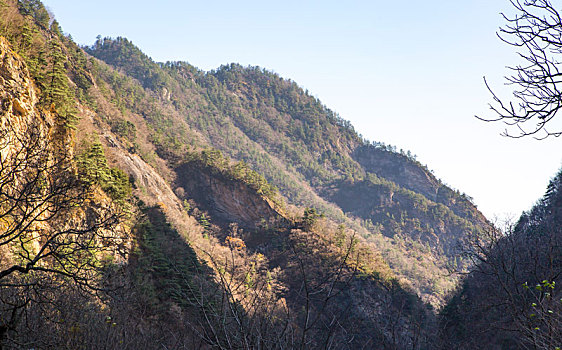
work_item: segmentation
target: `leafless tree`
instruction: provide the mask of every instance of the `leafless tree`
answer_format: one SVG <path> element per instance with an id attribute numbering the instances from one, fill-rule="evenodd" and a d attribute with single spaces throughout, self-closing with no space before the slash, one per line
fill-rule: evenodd
<path id="1" fill-rule="evenodd" d="M 96 200 L 92 197 L 92 191 L 77 176 L 69 145 L 65 144 L 64 131 L 59 130 L 60 134 L 52 135 L 37 123 L 21 123 L 17 126 L 8 119 L 0 133 L 0 295 L 2 299 L 0 321 L 0 346 L 10 331 L 15 329 L 30 304 L 38 302 L 37 295 L 48 295 L 44 288 L 56 288 L 57 280 L 74 283 L 89 288 L 96 288 L 94 280 L 103 264 L 103 257 L 115 256 L 117 250 L 124 247 L 126 240 L 114 231 L 122 218 L 121 212 L 108 201 Z"/>
<path id="2" fill-rule="evenodd" d="M 294 276 L 289 286 L 279 282 L 277 274 L 281 271 L 270 271 L 267 265 L 267 259 L 260 254 L 243 258 L 239 254 L 245 255 L 240 241 L 233 239 L 229 241 L 231 248 L 231 255 L 218 258 L 209 252 L 203 252 L 216 274 L 216 284 L 211 284 L 203 279 L 197 279 L 198 284 L 190 283 L 195 287 L 186 291 L 194 308 L 200 312 L 200 317 L 185 320 L 190 329 L 207 344 L 214 348 L 225 349 L 327 349 L 338 348 L 337 333 L 342 330 L 343 314 L 347 311 L 340 306 L 334 308 L 335 299 L 345 290 L 349 289 L 357 267 L 357 254 L 353 238 L 336 254 L 328 254 L 324 258 L 333 258 L 332 263 L 320 271 L 317 260 L 319 240 L 317 234 L 294 229 L 287 239 L 289 247 L 280 259 L 286 264 L 284 272 Z"/>
<path id="3" fill-rule="evenodd" d="M 500 28 L 498 35 L 502 41 L 516 48 L 524 63 L 508 68 L 514 73 L 506 78 L 507 84 L 514 87 L 513 97 L 515 101 L 508 101 L 500 99 L 486 81 L 486 85 L 492 94 L 494 102 L 489 106 L 496 116 L 488 118 L 476 117 L 486 121 L 502 121 L 516 128 L 516 132 L 504 131 L 506 136 L 518 138 L 530 135 L 540 139 L 550 136 L 561 136 L 562 130 L 550 129 L 551 122 L 562 107 L 562 77 L 560 55 L 562 51 L 562 19 L 559 12 L 552 4 L 550 0 L 512 0 L 511 2 L 517 13 L 512 17 L 502 14 L 507 23 L 504 27 Z"/>
<path id="4" fill-rule="evenodd" d="M 455 296 L 444 311 L 442 321 L 443 339 L 446 340 L 443 348 L 469 349 L 480 346 L 485 343 L 492 347 L 498 344 L 512 348 L 529 349 L 553 349 L 560 345 L 560 335 L 562 331 L 560 289 L 557 285 L 562 275 L 562 269 L 560 263 L 560 247 L 562 247 L 562 236 L 559 226 L 550 214 L 551 209 L 543 203 L 539 203 L 531 212 L 524 215 L 517 224 L 507 224 L 503 230 L 492 228 L 485 232 L 469 237 L 463 254 L 474 263 L 471 272 L 467 275 Z"/>
<path id="5" fill-rule="evenodd" d="M 0 283 L 8 276 L 15 273 L 24 274 L 34 271 L 60 274 L 72 279 L 86 281 L 89 276 L 81 274 L 98 263 L 96 258 L 98 251 L 114 249 L 102 244 L 117 237 L 109 230 L 116 226 L 120 218 L 115 210 L 110 210 L 110 204 L 102 205 L 92 200 L 85 185 L 76 177 L 73 163 L 69 158 L 68 150 L 59 149 L 54 153 L 48 138 L 41 135 L 36 128 L 30 126 L 23 137 L 9 129 L 3 130 L 0 136 L 0 152 L 5 151 L 0 162 L 0 246 L 7 251 L 11 258 L 9 263 L 2 264 L 0 270 Z"/>

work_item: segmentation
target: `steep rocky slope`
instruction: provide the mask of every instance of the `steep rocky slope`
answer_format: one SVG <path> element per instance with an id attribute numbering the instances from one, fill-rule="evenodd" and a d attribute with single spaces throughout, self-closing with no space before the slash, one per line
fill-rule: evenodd
<path id="1" fill-rule="evenodd" d="M 42 95 L 23 58 L 13 50 L 13 46 L 4 37 L 0 36 L 0 96 L 1 100 L 0 123 L 0 347 L 16 347 L 22 319 L 29 324 L 43 323 L 52 325 L 57 322 L 57 309 L 44 306 L 51 302 L 55 303 L 62 300 L 71 289 L 97 284 L 100 277 L 95 271 L 95 266 L 102 266 L 108 262 L 121 263 L 127 261 L 130 252 L 131 242 L 122 206 L 118 204 L 116 195 L 77 177 L 82 168 L 77 164 L 73 147 L 74 131 L 66 126 L 67 119 L 58 112 L 54 105 L 46 106 L 41 103 Z M 43 320 L 37 319 L 38 311 L 43 313 Z"/>
<path id="2" fill-rule="evenodd" d="M 192 200 L 207 209 L 214 219 L 226 226 L 230 223 L 237 223 L 242 229 L 256 230 L 261 225 L 274 222 L 279 224 L 286 220 L 280 213 L 281 208 L 266 197 L 256 196 L 256 190 L 224 172 L 217 172 L 212 166 L 206 165 L 196 160 L 180 164 L 175 170 L 177 175 L 176 186 L 176 192 L 180 195 L 182 200 Z"/>

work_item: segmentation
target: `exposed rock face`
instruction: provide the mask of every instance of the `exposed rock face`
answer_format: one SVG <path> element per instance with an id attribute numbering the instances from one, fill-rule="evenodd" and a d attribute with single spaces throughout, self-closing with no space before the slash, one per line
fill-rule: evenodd
<path id="1" fill-rule="evenodd" d="M 436 178 L 427 173 L 421 167 L 405 157 L 401 158 L 395 154 L 386 151 L 378 150 L 371 146 L 363 146 L 356 149 L 353 154 L 354 159 L 360 163 L 365 169 L 368 172 L 374 173 L 380 176 L 392 181 L 401 186 L 423 195 L 427 198 L 435 202 L 440 185 Z"/>
<path id="2" fill-rule="evenodd" d="M 31 76 L 23 59 L 15 52 L 11 48 L 10 44 L 4 37 L 0 37 L 0 133 L 5 133 L 0 136 L 7 137 L 3 141 L 11 145 L 2 148 L 3 155 L 11 148 L 18 147 L 39 139 L 45 148 L 49 150 L 49 156 L 73 158 L 72 138 L 72 130 L 63 126 L 64 122 L 58 116 L 53 106 L 48 110 L 39 105 L 39 92 Z"/>
<path id="3" fill-rule="evenodd" d="M 38 101 L 37 91 L 31 79 L 25 64 L 19 55 L 12 50 L 8 42 L 4 37 L 0 37 L 0 131 L 3 133 L 11 132 L 11 135 L 5 135 L 11 138 L 21 138 L 24 132 L 32 126 L 40 128 L 44 134 L 53 124 L 53 119 L 50 113 L 45 113 L 36 108 Z M 5 148 L 2 151 L 7 152 Z"/>
<path id="4" fill-rule="evenodd" d="M 252 229 L 256 229 L 260 224 L 267 223 L 274 221 L 282 220 L 282 216 L 278 213 L 268 201 L 260 196 L 252 189 L 240 182 L 232 181 L 219 174 L 213 174 L 190 163 L 181 165 L 177 170 L 178 178 L 178 186 L 184 188 L 187 198 L 192 198 L 206 210 L 215 218 L 225 224 L 236 222 L 243 228 Z"/>
<path id="5" fill-rule="evenodd" d="M 482 227 L 488 227 L 489 224 L 483 214 L 479 212 L 475 206 L 471 204 L 466 196 L 459 197 L 457 193 L 442 183 L 426 169 L 405 156 L 401 156 L 387 151 L 377 149 L 371 146 L 361 146 L 354 151 L 353 156 L 356 161 L 367 171 L 389 180 L 404 188 L 420 194 L 432 201 L 436 203 L 441 203 L 450 209 L 458 216 Z"/>
<path id="6" fill-rule="evenodd" d="M 0 85 L 2 88 L 0 92 L 3 102 L 3 112 L 10 110 L 15 114 L 21 115 L 26 114 L 31 114 L 33 106 L 37 102 L 37 98 L 33 84 L 30 79 L 28 70 L 20 57 L 11 48 L 5 37 L 0 37 Z M 9 103 L 11 108 L 7 109 L 5 103 Z M 14 100 L 6 100 L 11 96 Z"/>
<path id="7" fill-rule="evenodd" d="M 161 208 L 170 222 L 178 230 L 185 233 L 185 229 L 181 228 L 185 226 L 185 221 L 191 221 L 191 219 L 185 215 L 181 202 L 168 183 L 160 173 L 137 154 L 130 153 L 127 148 L 116 135 L 98 125 L 96 113 L 82 106 L 80 110 L 82 126 L 87 125 L 87 128 L 97 128 L 101 135 L 100 139 L 106 146 L 105 153 L 111 161 L 112 165 L 117 167 L 125 172 L 129 176 L 132 181 L 135 196 L 144 202 L 147 206 L 157 206 Z"/>
<path id="8" fill-rule="evenodd" d="M 72 131 L 64 126 L 53 107 L 48 112 L 39 104 L 39 93 L 22 58 L 12 50 L 10 45 L 4 37 L 0 37 L 0 153 L 1 164 L 0 169 L 0 216 L 7 224 L 0 227 L 0 231 L 3 235 L 1 244 L 9 248 L 13 246 L 10 239 L 27 235 L 33 236 L 28 242 L 34 249 L 30 249 L 29 254 L 37 254 L 46 241 L 55 235 L 60 239 L 68 232 L 83 230 L 90 232 L 104 232 L 98 236 L 113 237 L 116 245 L 128 245 L 122 226 L 110 219 L 114 212 L 114 204 L 100 189 L 86 195 L 85 189 L 75 175 L 76 169 L 73 157 L 73 138 Z M 19 222 L 20 226 L 14 226 L 13 222 Z"/>
<path id="9" fill-rule="evenodd" d="M 113 139 L 113 148 L 110 152 L 121 169 L 125 171 L 132 179 L 136 187 L 143 188 L 141 189 L 147 193 L 141 198 L 150 205 L 156 205 L 161 202 L 167 207 L 172 207 L 176 210 L 181 210 L 181 203 L 168 184 L 156 170 L 137 155 L 129 153 L 119 142 Z"/>

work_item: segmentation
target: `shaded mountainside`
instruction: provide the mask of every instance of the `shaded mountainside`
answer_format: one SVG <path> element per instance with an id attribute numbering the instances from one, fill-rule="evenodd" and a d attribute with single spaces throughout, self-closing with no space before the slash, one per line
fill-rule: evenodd
<path id="1" fill-rule="evenodd" d="M 442 312 L 441 319 L 445 348 L 472 349 L 485 342 L 490 349 L 558 349 L 562 344 L 562 293 L 560 287 L 562 280 L 562 172 L 559 172 L 551 181 L 544 197 L 528 212 L 523 214 L 517 223 L 504 233 L 492 231 L 472 239 L 466 250 L 467 254 L 476 264 Z"/>

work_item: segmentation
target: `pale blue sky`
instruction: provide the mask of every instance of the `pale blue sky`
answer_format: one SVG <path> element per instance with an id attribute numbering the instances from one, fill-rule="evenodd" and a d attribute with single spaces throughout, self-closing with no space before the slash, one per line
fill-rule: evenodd
<path id="1" fill-rule="evenodd" d="M 517 63 L 516 53 L 497 39 L 494 33 L 503 22 L 499 12 L 511 10 L 508 0 L 436 1 L 305 1 L 181 1 L 177 0 L 145 1 L 96 1 L 44 0 L 45 4 L 53 11 L 65 33 L 70 33 L 79 44 L 92 44 L 97 36 L 126 36 L 156 61 L 184 60 L 206 71 L 231 62 L 265 67 L 295 81 L 355 126 L 356 130 L 368 139 L 392 144 L 411 151 L 446 183 L 473 197 L 476 204 L 489 217 L 511 215 L 515 217 L 532 205 L 543 193 L 549 180 L 562 164 L 562 154 L 556 150 L 562 140 L 552 139 L 544 141 L 507 139 L 499 135 L 504 128 L 501 124 L 490 124 L 476 120 L 473 116 L 488 113 L 489 95 L 483 83 L 483 76 L 505 96 L 510 92 L 502 86 L 505 65 Z"/>

